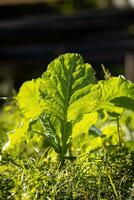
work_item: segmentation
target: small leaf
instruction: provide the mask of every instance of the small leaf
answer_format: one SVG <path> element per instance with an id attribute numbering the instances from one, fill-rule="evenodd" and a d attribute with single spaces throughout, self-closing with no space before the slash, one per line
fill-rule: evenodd
<path id="1" fill-rule="evenodd" d="M 52 122 L 51 124 L 51 120 L 49 116 L 47 115 L 43 115 L 45 116 L 40 116 L 40 118 L 39 118 L 41 123 L 44 130 L 43 130 L 42 134 L 44 134 L 44 135 L 50 144 L 50 146 L 52 146 L 58 154 L 59 152 L 60 154 L 61 149 L 60 151 L 60 139 L 58 135 L 56 133 L 55 127 L 54 129 Z"/>
<path id="2" fill-rule="evenodd" d="M 88 133 L 89 128 L 93 125 L 96 124 L 96 123 L 98 119 L 98 113 L 96 112 L 91 112 L 93 113 L 85 114 L 82 119 L 82 120 L 79 121 L 81 122 L 78 122 L 74 125 L 73 130 L 72 138 L 76 138 L 78 136 L 83 133 Z"/>
<path id="3" fill-rule="evenodd" d="M 10 131 L 8 135 L 9 141 L 4 145 L 3 150 L 3 151 L 7 150 L 6 151 L 12 150 L 17 153 L 22 149 L 20 149 L 21 147 L 22 141 L 26 139 L 26 135 L 25 135 L 27 132 L 29 126 L 29 122 L 30 121 L 26 120 L 22 122 L 20 126 L 21 127 L 19 127 L 15 130 L 11 132 Z"/>
<path id="4" fill-rule="evenodd" d="M 39 88 L 41 79 L 39 77 L 38 79 L 25 82 L 21 87 L 18 94 L 16 98 L 18 102 L 19 106 L 23 113 L 25 117 L 30 118 L 34 118 L 40 115 L 41 111 L 42 111 L 40 105 L 39 92 Z"/>
<path id="5" fill-rule="evenodd" d="M 110 139 L 110 141 L 113 145 L 118 144 L 119 140 L 117 124 L 115 123 L 108 123 L 110 124 L 106 124 L 102 129 L 101 128 L 102 134 L 101 136 L 105 139 L 107 140 Z"/>
<path id="6" fill-rule="evenodd" d="M 86 147 L 86 152 L 88 152 L 94 149 L 101 148 L 103 143 L 102 138 L 99 136 L 97 137 L 90 138 L 92 139 L 89 141 L 89 144 L 87 148 Z"/>

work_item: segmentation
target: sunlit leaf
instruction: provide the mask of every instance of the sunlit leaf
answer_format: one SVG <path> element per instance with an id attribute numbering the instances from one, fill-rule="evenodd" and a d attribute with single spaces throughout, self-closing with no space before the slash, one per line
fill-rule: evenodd
<path id="1" fill-rule="evenodd" d="M 34 118 L 40 114 L 41 112 L 40 102 L 39 97 L 39 88 L 41 79 L 39 78 L 37 79 L 25 82 L 21 87 L 18 94 L 16 98 L 18 102 L 19 106 L 22 111 L 25 117 L 26 116 L 28 118 Z"/>
<path id="2" fill-rule="evenodd" d="M 55 135 L 61 135 L 61 143 L 64 148 L 68 141 L 69 137 L 72 133 L 72 128 L 75 123 L 82 118 L 84 114 L 89 113 L 90 109 L 89 102 L 87 97 L 90 90 L 91 85 L 96 83 L 96 78 L 95 80 L 94 72 L 90 64 L 85 64 L 81 56 L 77 54 L 66 54 L 59 57 L 49 64 L 47 71 L 43 74 L 42 79 L 40 91 L 41 93 L 41 103 L 43 110 L 44 108 L 44 113 L 48 114 L 51 118 L 55 118 L 55 122 L 52 124 L 56 131 Z M 89 127 L 87 120 L 85 129 Z M 82 100 L 85 99 L 85 101 Z M 87 118 L 87 116 L 84 117 Z M 80 133 L 75 133 L 78 134 Z"/>
<path id="3" fill-rule="evenodd" d="M 26 139 L 26 135 L 29 125 L 29 121 L 26 120 L 24 121 L 20 124 L 20 127 L 16 128 L 17 129 L 11 132 L 9 132 L 8 136 L 9 140 L 8 141 L 3 148 L 3 152 L 4 151 L 14 150 L 14 153 L 16 150 L 16 153 L 20 151 L 21 151 L 21 145 L 23 141 L 24 140 Z"/>
<path id="4" fill-rule="evenodd" d="M 119 113 L 119 115 L 122 111 L 122 108 L 134 109 L 134 84 L 133 84 L 120 76 L 118 77 L 113 77 L 108 80 L 99 81 L 97 85 L 92 86 L 92 88 L 90 92 L 91 100 L 94 99 L 96 100 L 96 104 L 95 109 L 98 110 L 104 110 L 111 113 Z"/>
<path id="5" fill-rule="evenodd" d="M 102 136 L 105 140 L 104 136 L 105 137 L 108 139 L 106 140 L 110 139 L 111 144 L 115 144 L 114 145 L 119 143 L 119 135 L 118 134 L 123 134 L 123 132 L 124 131 L 120 130 L 120 133 L 117 132 L 119 131 L 116 123 L 110 123 L 112 124 L 109 123 L 107 124 L 103 127 L 102 126 L 101 132 L 102 130 Z"/>
<path id="6" fill-rule="evenodd" d="M 86 149 L 87 152 L 94 149 L 102 147 L 102 143 L 103 143 L 102 139 L 99 135 L 98 137 L 93 137 L 90 141 L 88 147 Z"/>
<path id="7" fill-rule="evenodd" d="M 73 129 L 72 138 L 76 138 L 78 136 L 83 133 L 87 133 L 90 127 L 97 122 L 98 118 L 98 113 L 96 112 L 91 112 L 93 113 L 85 114 L 82 119 L 82 120 L 79 121 L 81 122 L 77 122 L 74 126 Z"/>

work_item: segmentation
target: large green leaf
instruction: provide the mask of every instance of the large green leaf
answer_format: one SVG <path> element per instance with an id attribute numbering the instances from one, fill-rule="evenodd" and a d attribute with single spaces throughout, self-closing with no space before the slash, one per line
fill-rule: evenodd
<path id="1" fill-rule="evenodd" d="M 119 113 L 119 115 L 122 111 L 122 108 L 125 108 L 133 110 L 134 108 L 134 84 L 125 79 L 124 77 L 120 76 L 118 77 L 113 77 L 108 80 L 104 80 L 100 81 L 95 85 L 91 88 L 89 96 L 89 100 L 92 101 L 96 102 L 95 105 L 95 107 L 93 107 L 93 110 L 104 110 L 111 113 Z"/>
<path id="2" fill-rule="evenodd" d="M 66 144 L 72 132 L 72 127 L 75 122 L 83 118 L 83 114 L 90 112 L 90 108 L 88 99 L 83 101 L 89 94 L 91 85 L 96 83 L 96 78 L 95 80 L 94 72 L 90 64 L 85 64 L 81 56 L 77 54 L 66 54 L 59 57 L 49 64 L 47 71 L 43 74 L 42 79 L 40 91 L 41 95 L 41 103 L 43 110 L 44 108 L 44 113 L 48 114 L 49 116 L 54 117 L 56 122 L 53 126 L 56 127 L 59 125 L 56 129 L 56 134 L 61 136 L 62 146 Z M 75 103 L 75 106 L 71 106 Z"/>

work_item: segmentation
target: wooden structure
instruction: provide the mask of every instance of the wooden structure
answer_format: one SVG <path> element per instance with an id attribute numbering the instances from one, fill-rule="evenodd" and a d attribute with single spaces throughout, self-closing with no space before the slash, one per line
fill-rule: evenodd
<path id="1" fill-rule="evenodd" d="M 96 69 L 100 77 L 102 74 L 100 64 L 102 63 L 107 67 L 111 68 L 113 74 L 120 73 L 124 66 L 123 64 L 130 65 L 128 60 L 129 54 L 133 55 L 134 49 L 134 14 L 133 10 L 122 10 L 124 11 L 115 10 L 99 11 L 91 10 L 82 12 L 78 12 L 69 16 L 58 13 L 51 9 L 46 7 L 45 4 L 30 5 L 26 4 L 27 5 L 1 6 L 0 9 L 0 78 L 1 82 L 6 79 L 10 80 L 8 84 L 13 87 L 19 87 L 23 81 L 39 76 L 44 72 L 49 61 L 58 56 L 59 54 L 67 52 L 76 52 L 82 54 L 86 61 L 90 62 Z M 133 65 L 131 60 L 131 70 L 133 70 Z M 131 72 L 127 72 L 128 79 Z M 134 80 L 134 77 L 129 77 L 133 80 Z"/>

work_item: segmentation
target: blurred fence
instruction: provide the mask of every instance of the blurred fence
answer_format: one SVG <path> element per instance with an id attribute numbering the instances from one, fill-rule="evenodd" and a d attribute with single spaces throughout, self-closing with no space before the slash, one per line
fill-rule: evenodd
<path id="1" fill-rule="evenodd" d="M 1 6 L 0 9 L 0 77 L 1 83 L 8 79 L 9 81 L 8 85 L 12 87 L 18 87 L 23 81 L 40 75 L 46 68 L 48 62 L 60 54 L 67 52 L 76 52 L 82 54 L 86 61 L 92 63 L 95 67 L 99 75 L 102 68 L 99 67 L 101 63 L 107 66 L 111 66 L 111 70 L 118 74 L 119 68 L 117 67 L 126 65 L 127 76 L 133 80 L 134 78 L 129 76 L 132 74 L 133 66 L 134 38 L 134 14 L 133 10 L 126 10 L 120 11 L 118 10 L 95 11 L 84 11 L 78 12 L 69 16 L 54 12 L 52 9 L 48 8 L 41 4 L 35 5 Z"/>

